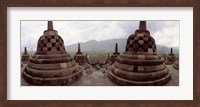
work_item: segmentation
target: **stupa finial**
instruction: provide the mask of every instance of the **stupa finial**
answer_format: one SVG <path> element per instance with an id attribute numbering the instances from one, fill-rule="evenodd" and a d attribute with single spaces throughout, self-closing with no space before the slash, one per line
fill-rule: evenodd
<path id="1" fill-rule="evenodd" d="M 171 46 L 170 54 L 173 54 L 173 48 Z"/>
<path id="2" fill-rule="evenodd" d="M 78 53 L 80 53 L 81 52 L 80 43 L 78 43 Z"/>
<path id="3" fill-rule="evenodd" d="M 24 53 L 28 53 L 27 52 L 26 46 L 24 49 L 25 49 Z"/>
<path id="4" fill-rule="evenodd" d="M 115 47 L 115 53 L 118 53 L 118 44 L 116 42 Z"/>
<path id="5" fill-rule="evenodd" d="M 48 26 L 47 30 L 53 30 L 53 22 L 52 21 L 48 21 Z"/>
<path id="6" fill-rule="evenodd" d="M 139 30 L 146 30 L 146 21 L 140 21 L 139 26 Z"/>

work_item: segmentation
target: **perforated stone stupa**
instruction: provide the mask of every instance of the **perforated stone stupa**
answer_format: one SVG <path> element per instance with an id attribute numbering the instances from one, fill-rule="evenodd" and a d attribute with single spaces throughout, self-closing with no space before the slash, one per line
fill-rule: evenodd
<path id="1" fill-rule="evenodd" d="M 120 54 L 118 51 L 118 44 L 116 42 L 115 47 L 115 51 L 111 57 L 111 61 L 113 64 L 116 60 L 116 59 Z"/>
<path id="2" fill-rule="evenodd" d="M 174 62 L 173 67 L 174 68 L 178 70 L 179 70 L 179 58 L 178 60 Z"/>
<path id="3" fill-rule="evenodd" d="M 111 58 L 108 52 L 107 56 L 107 60 L 106 58 L 105 64 L 110 64 L 111 62 Z"/>
<path id="4" fill-rule="evenodd" d="M 27 63 L 29 61 L 30 57 L 28 53 L 27 52 L 26 46 L 24 49 L 24 52 L 22 56 L 22 60 L 21 58 L 22 63 Z"/>
<path id="5" fill-rule="evenodd" d="M 79 66 L 67 52 L 66 52 L 63 39 L 59 36 L 57 31 L 53 29 L 53 23 L 52 21 L 48 21 L 48 29 L 44 31 L 43 35 L 39 38 L 37 46 L 37 50 L 36 52 L 30 60 L 28 64 L 22 72 L 23 77 L 28 83 L 36 85 L 49 85 L 47 86 L 54 85 L 68 85 L 78 80 L 82 75 L 81 68 L 80 70 Z"/>
<path id="6" fill-rule="evenodd" d="M 174 54 L 173 53 L 173 48 L 171 48 L 170 52 L 167 56 L 165 62 L 166 65 L 170 65 L 174 64 L 174 63 L 176 60 L 176 58 Z"/>
<path id="7" fill-rule="evenodd" d="M 129 36 L 126 43 L 125 52 L 117 57 L 115 62 L 112 66 L 110 71 L 108 72 L 108 76 L 111 80 L 119 85 L 142 85 L 146 86 L 163 85 L 167 83 L 171 78 L 171 76 L 169 73 L 169 69 L 167 69 L 164 63 L 164 60 L 159 57 L 157 53 L 156 44 L 154 38 L 150 36 L 150 32 L 146 29 L 146 21 L 140 21 L 139 28 L 139 29 L 135 31 L 135 33 Z"/>
<path id="8" fill-rule="evenodd" d="M 81 51 L 80 43 L 78 43 L 78 53 L 77 51 L 74 57 L 74 60 L 80 65 L 82 65 L 86 63 L 86 56 L 83 55 Z"/>
<path id="9" fill-rule="evenodd" d="M 86 53 L 85 58 L 86 56 L 86 61 L 89 65 L 90 61 L 88 58 L 88 55 Z"/>

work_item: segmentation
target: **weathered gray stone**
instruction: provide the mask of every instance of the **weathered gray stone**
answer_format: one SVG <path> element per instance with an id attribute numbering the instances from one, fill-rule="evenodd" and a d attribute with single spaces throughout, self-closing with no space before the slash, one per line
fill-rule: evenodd
<path id="1" fill-rule="evenodd" d="M 21 58 L 22 63 L 27 63 L 29 61 L 30 57 L 28 53 L 27 54 L 27 50 L 25 46 L 24 52 L 22 56 L 22 60 Z"/>
<path id="2" fill-rule="evenodd" d="M 78 53 L 77 51 L 74 57 L 74 60 L 80 65 L 86 64 L 87 60 L 88 60 L 86 56 L 82 54 L 80 44 L 79 42 L 78 47 Z"/>
<path id="3" fill-rule="evenodd" d="M 114 63 L 116 60 L 116 59 L 120 54 L 118 51 L 118 44 L 116 42 L 115 47 L 115 51 L 111 57 L 110 61 L 112 62 L 110 63 Z"/>
<path id="4" fill-rule="evenodd" d="M 174 64 L 174 63 L 176 60 L 176 58 L 174 54 L 173 53 L 173 48 L 171 48 L 170 52 L 165 59 L 165 63 L 166 65 L 170 65 Z"/>
<path id="5" fill-rule="evenodd" d="M 179 70 L 179 59 L 176 61 L 175 62 L 173 65 L 173 69 L 174 68 L 178 70 Z"/>
<path id="6" fill-rule="evenodd" d="M 115 83 L 119 85 L 143 85 L 147 86 L 158 85 L 163 85 L 167 83 L 171 78 L 171 74 L 170 76 L 169 71 L 166 67 L 163 60 L 157 54 L 156 44 L 154 39 L 150 36 L 150 32 L 146 29 L 146 22 L 144 21 L 140 21 L 139 29 L 135 31 L 135 34 L 130 35 L 128 38 L 125 51 L 124 54 L 120 55 L 116 58 L 116 60 L 112 66 L 110 71 L 108 73 L 108 77 Z"/>
<path id="7" fill-rule="evenodd" d="M 68 85 L 76 81 L 81 78 L 82 74 L 82 72 L 79 66 L 71 57 L 65 50 L 64 43 L 63 39 L 59 36 L 56 30 L 53 30 L 53 25 L 52 21 L 48 21 L 48 29 L 44 31 L 43 35 L 42 35 L 38 41 L 37 51 L 36 52 L 33 56 L 28 63 L 28 64 L 22 72 L 22 77 L 29 83 L 35 85 L 41 85 L 41 86 L 45 85 L 49 86 L 54 85 Z"/>

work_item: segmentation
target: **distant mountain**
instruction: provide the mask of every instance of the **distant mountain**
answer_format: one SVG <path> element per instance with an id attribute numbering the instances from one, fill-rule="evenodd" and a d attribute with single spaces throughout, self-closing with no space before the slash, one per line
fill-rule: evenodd
<path id="1" fill-rule="evenodd" d="M 126 38 L 122 38 L 120 39 L 113 39 L 101 41 L 92 40 L 85 42 L 80 42 L 81 47 L 81 51 L 84 52 L 98 52 L 102 51 L 107 52 L 113 52 L 115 49 L 115 43 L 118 43 L 118 49 L 120 52 L 124 52 L 125 51 L 125 47 L 127 40 Z M 170 51 L 170 47 L 165 46 L 161 45 L 157 45 L 157 51 L 160 53 L 169 53 Z M 66 50 L 69 52 L 77 52 L 78 46 L 77 44 L 74 44 L 66 46 Z M 177 47 L 173 47 L 173 52 L 175 53 L 179 53 L 179 48 Z"/>

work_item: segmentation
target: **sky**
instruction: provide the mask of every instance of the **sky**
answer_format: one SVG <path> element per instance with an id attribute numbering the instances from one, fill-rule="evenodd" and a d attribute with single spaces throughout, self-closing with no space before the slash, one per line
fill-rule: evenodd
<path id="1" fill-rule="evenodd" d="M 74 44 L 80 42 L 85 42 L 91 40 L 95 40 L 99 41 L 111 39 L 126 38 L 127 38 L 137 30 L 139 26 L 139 21 L 53 21 L 54 30 L 57 30 L 59 35 L 63 38 L 64 42 L 65 45 L 69 45 Z M 163 45 L 169 47 L 179 47 L 179 28 L 180 22 L 178 21 L 146 21 L 147 26 L 147 30 L 149 30 L 151 34 L 151 35 L 155 40 L 157 45 Z M 21 21 L 21 49 L 24 49 L 25 46 L 29 50 L 36 50 L 37 48 L 37 42 L 40 37 L 47 28 L 47 21 Z"/>

